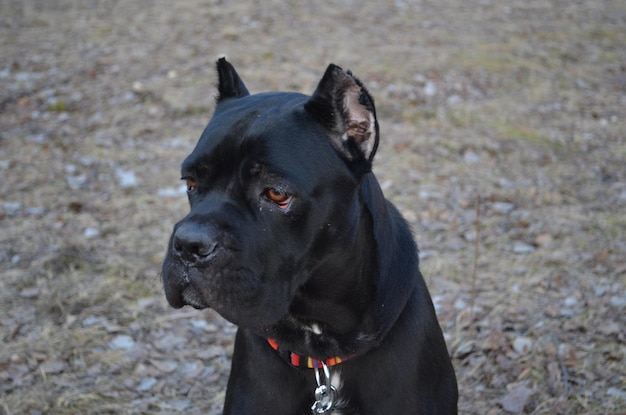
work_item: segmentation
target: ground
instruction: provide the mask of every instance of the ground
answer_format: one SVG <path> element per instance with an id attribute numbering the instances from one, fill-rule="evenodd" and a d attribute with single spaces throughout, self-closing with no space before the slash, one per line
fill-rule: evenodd
<path id="1" fill-rule="evenodd" d="M 235 64 L 251 91 L 294 90 L 310 94 L 330 61 L 356 72 L 376 99 L 383 138 L 374 168 L 388 197 L 398 205 L 412 225 L 421 249 L 421 261 L 458 376 L 461 414 L 626 414 L 626 3 L 621 0 L 512 0 L 504 3 L 490 0 L 305 1 L 227 2 L 223 1 L 37 0 L 3 0 L 0 9 L 0 414 L 220 414 L 235 328 L 212 312 L 169 308 L 160 287 L 160 265 L 172 225 L 188 211 L 178 165 L 191 150 L 214 108 L 214 61 L 224 53 Z"/>

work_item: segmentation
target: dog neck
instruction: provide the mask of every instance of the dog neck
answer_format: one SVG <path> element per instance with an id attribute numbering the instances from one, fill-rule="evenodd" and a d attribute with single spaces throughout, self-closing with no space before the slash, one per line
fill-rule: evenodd
<path id="1" fill-rule="evenodd" d="M 354 355 L 342 356 L 337 356 L 322 360 L 308 356 L 304 356 L 281 348 L 275 339 L 269 338 L 267 340 L 270 346 L 286 361 L 292 366 L 298 368 L 320 369 L 324 365 L 331 367 L 341 363 L 355 356 Z"/>

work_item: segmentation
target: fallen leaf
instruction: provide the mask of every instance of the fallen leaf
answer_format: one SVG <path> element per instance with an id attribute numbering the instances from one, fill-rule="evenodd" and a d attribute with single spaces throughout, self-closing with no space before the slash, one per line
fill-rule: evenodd
<path id="1" fill-rule="evenodd" d="M 553 241 L 553 239 L 552 235 L 546 233 L 542 233 L 542 234 L 537 235 L 534 241 L 535 244 L 539 247 L 546 247 L 551 245 Z"/>

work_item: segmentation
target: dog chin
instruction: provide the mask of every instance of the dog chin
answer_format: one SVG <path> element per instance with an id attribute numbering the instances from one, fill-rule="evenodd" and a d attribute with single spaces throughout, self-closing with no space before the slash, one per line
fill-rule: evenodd
<path id="1" fill-rule="evenodd" d="M 186 287 L 183 291 L 181 295 L 183 305 L 187 305 L 199 310 L 211 307 L 206 303 L 205 299 L 198 295 L 197 291 L 196 291 L 190 287 Z"/>

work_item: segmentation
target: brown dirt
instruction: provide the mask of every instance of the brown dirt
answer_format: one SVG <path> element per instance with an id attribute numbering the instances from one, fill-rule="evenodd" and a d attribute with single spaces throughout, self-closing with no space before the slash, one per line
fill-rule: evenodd
<path id="1" fill-rule="evenodd" d="M 311 92 L 329 61 L 354 70 L 377 98 L 383 139 L 375 170 L 387 193 L 412 223 L 421 246 L 423 270 L 435 300 L 458 374 L 462 414 L 626 414 L 626 3 L 620 0 L 574 1 L 426 0 L 297 2 L 269 1 L 256 4 L 202 0 L 135 2 L 127 0 L 4 0 L 0 10 L 0 414 L 220 414 L 235 328 L 213 313 L 168 308 L 160 288 L 159 270 L 170 228 L 188 209 L 178 181 L 178 165 L 194 145 L 213 109 L 214 59 L 224 52 L 237 67 L 252 91 L 281 90 Z"/>

